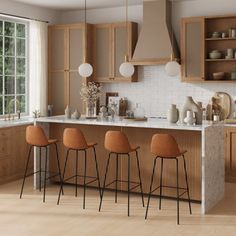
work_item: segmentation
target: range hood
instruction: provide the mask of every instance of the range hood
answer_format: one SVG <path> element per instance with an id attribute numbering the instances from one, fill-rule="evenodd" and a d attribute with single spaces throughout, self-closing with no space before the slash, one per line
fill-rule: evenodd
<path id="1" fill-rule="evenodd" d="M 171 3 L 167 0 L 147 0 L 143 2 L 143 23 L 141 31 L 134 52 L 132 60 L 131 60 L 134 65 L 151 65 L 164 64 L 168 62 L 170 58 L 172 51 L 172 46 L 175 58 L 179 58 L 179 51 L 174 34 L 173 33 L 173 41 L 172 39 L 171 9 Z"/>

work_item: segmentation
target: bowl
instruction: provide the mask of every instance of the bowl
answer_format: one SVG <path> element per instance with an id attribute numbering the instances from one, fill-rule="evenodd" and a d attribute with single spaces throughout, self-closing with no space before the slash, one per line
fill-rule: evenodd
<path id="1" fill-rule="evenodd" d="M 209 58 L 212 59 L 220 59 L 222 57 L 222 53 L 221 52 L 217 50 L 213 50 L 213 51 L 209 53 Z"/>
<path id="2" fill-rule="evenodd" d="M 220 38 L 221 37 L 221 33 L 219 32 L 213 32 L 212 34 L 212 38 Z"/>
<path id="3" fill-rule="evenodd" d="M 211 75 L 213 75 L 213 79 L 216 80 L 220 80 L 224 79 L 225 75 L 225 72 L 216 72 Z"/>

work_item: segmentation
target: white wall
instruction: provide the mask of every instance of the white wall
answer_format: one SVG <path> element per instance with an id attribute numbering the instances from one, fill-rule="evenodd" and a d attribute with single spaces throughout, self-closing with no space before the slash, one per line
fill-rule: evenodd
<path id="1" fill-rule="evenodd" d="M 193 96 L 195 100 L 204 102 L 203 103 L 205 107 L 206 105 L 215 91 L 223 91 L 229 93 L 234 99 L 236 96 L 236 84 L 230 83 L 215 83 L 193 84 L 181 83 L 179 78 L 169 78 L 164 71 L 164 66 L 142 66 L 138 68 L 139 74 L 139 82 L 130 84 L 104 84 L 103 89 L 104 93 L 109 91 L 118 92 L 121 97 L 127 97 L 129 100 L 132 108 L 136 102 L 140 103 L 145 110 L 147 116 L 165 116 L 167 110 L 170 104 L 175 102 L 180 108 L 183 104 L 186 96 Z M 174 26 L 177 38 L 179 39 L 180 20 L 182 17 L 195 16 L 229 14 L 236 13 L 236 0 L 197 0 L 193 1 L 174 2 L 173 15 Z M 123 21 L 125 18 L 125 12 L 124 8 L 120 7 L 118 8 L 90 10 L 88 12 L 88 19 L 89 23 L 100 23 L 118 21 Z M 61 16 L 61 22 L 69 23 L 82 22 L 83 20 L 82 12 L 75 11 L 73 12 L 64 12 Z M 142 22 L 142 6 L 131 6 L 129 9 L 129 19 L 138 22 Z"/>
<path id="2" fill-rule="evenodd" d="M 37 19 L 47 21 L 51 24 L 58 22 L 58 17 L 59 19 L 60 12 L 53 10 L 38 7 L 29 5 L 27 4 L 19 3 L 11 1 L 5 0 L 0 0 L 0 11 L 1 13 L 5 13 L 15 15 Z"/>

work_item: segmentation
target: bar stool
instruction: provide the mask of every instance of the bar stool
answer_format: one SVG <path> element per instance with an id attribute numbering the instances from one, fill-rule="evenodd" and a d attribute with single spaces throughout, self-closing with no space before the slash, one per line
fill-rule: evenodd
<path id="1" fill-rule="evenodd" d="M 179 198 L 187 192 L 189 207 L 190 214 L 192 214 L 191 207 L 191 203 L 190 198 L 188 181 L 186 165 L 184 154 L 188 151 L 180 151 L 177 143 L 174 137 L 168 134 L 156 134 L 152 136 L 151 147 L 151 151 L 155 156 L 152 174 L 151 178 L 150 189 L 148 197 L 148 201 L 146 210 L 145 219 L 147 219 L 148 212 L 151 194 L 158 189 L 160 189 L 159 208 L 161 211 L 162 189 L 163 187 L 168 188 L 176 188 L 177 206 L 177 224 L 179 224 Z M 163 160 L 175 160 L 176 162 L 176 177 L 177 183 L 176 187 L 170 186 L 166 186 L 162 185 L 163 165 Z M 157 159 L 161 158 L 161 165 L 160 182 L 160 186 L 152 190 L 153 181 L 154 177 Z M 179 157 L 183 158 L 184 169 L 185 175 L 186 186 L 185 188 L 179 187 L 179 173 L 178 175 L 179 169 L 178 170 L 179 165 L 178 162 Z M 180 194 L 178 190 L 184 190 L 184 192 Z"/>
<path id="2" fill-rule="evenodd" d="M 131 147 L 127 137 L 123 132 L 117 131 L 108 131 L 105 136 L 105 141 L 104 145 L 106 149 L 110 152 L 109 155 L 106 166 L 105 176 L 103 186 L 100 202 L 99 208 L 99 212 L 101 210 L 102 202 L 105 189 L 107 187 L 114 183 L 115 183 L 115 203 L 117 203 L 117 183 L 119 182 L 123 182 L 128 183 L 128 217 L 130 214 L 130 191 L 138 187 L 140 187 L 141 194 L 143 207 L 144 207 L 144 199 L 142 185 L 141 177 L 139 160 L 138 155 L 138 151 L 139 147 Z M 119 170 L 118 159 L 120 155 L 124 155 L 128 157 L 128 181 L 118 180 L 118 172 Z M 130 181 L 130 153 L 132 153 L 133 152 L 137 153 L 136 154 L 136 158 L 138 171 L 139 182 Z M 110 160 L 112 154 L 116 154 L 116 179 L 111 182 L 107 184 L 106 185 L 106 181 Z M 130 184 L 134 184 L 136 185 L 131 188 L 130 189 Z"/>
<path id="3" fill-rule="evenodd" d="M 59 205 L 61 193 L 62 193 L 62 189 L 64 182 L 69 180 L 75 178 L 75 196 L 77 197 L 78 192 L 77 187 L 78 189 L 78 177 L 82 177 L 84 181 L 83 182 L 84 193 L 83 194 L 83 209 L 85 209 L 86 186 L 96 181 L 97 181 L 98 185 L 99 192 L 99 196 L 101 196 L 100 182 L 99 175 L 98 164 L 96 155 L 96 151 L 95 147 L 98 143 L 87 143 L 85 139 L 84 135 L 80 129 L 76 128 L 67 128 L 64 130 L 63 137 L 63 143 L 67 150 L 63 174 L 60 191 L 59 190 L 58 200 L 57 204 Z M 94 149 L 93 150 L 95 162 L 96 172 L 96 177 L 91 176 L 87 176 L 87 150 L 90 148 Z M 75 151 L 76 153 L 75 175 L 64 179 L 70 151 Z M 83 151 L 84 153 L 84 175 L 79 175 L 78 172 L 78 155 L 79 151 Z M 87 179 L 91 179 L 87 182 L 86 181 Z"/>
<path id="4" fill-rule="evenodd" d="M 58 155 L 57 143 L 57 139 L 47 139 L 47 138 L 43 130 L 40 126 L 35 126 L 31 125 L 26 128 L 26 141 L 30 146 L 28 154 L 27 162 L 22 185 L 21 189 L 20 198 L 22 198 L 23 191 L 26 177 L 28 177 L 37 173 L 39 173 L 39 190 L 41 193 L 41 176 L 42 172 L 44 172 L 44 187 L 43 202 L 45 202 L 46 184 L 46 180 L 54 177 L 59 176 L 60 180 L 61 181 L 62 181 L 60 167 L 60 163 Z M 58 168 L 58 172 L 53 175 L 48 177 L 48 179 L 46 176 L 48 172 L 47 170 L 48 156 L 48 152 L 47 147 L 51 145 L 54 145 L 56 150 L 56 156 Z M 31 152 L 33 147 L 38 147 L 39 149 L 39 170 L 35 172 L 31 173 L 27 175 L 27 173 Z M 41 154 L 42 148 L 45 148 L 46 153 L 45 162 L 45 169 L 43 170 L 41 168 Z"/>

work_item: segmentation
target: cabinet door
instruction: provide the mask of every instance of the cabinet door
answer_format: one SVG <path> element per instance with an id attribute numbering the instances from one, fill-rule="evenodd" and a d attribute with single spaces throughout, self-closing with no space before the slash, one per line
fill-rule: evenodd
<path id="1" fill-rule="evenodd" d="M 134 75 L 130 78 L 125 78 L 120 74 L 119 69 L 120 65 L 124 62 L 126 54 L 128 56 L 129 60 L 131 60 L 136 43 L 137 39 L 137 24 L 130 22 L 129 21 L 127 26 L 126 28 L 126 23 L 116 23 L 112 25 L 112 35 L 113 41 L 112 39 L 113 45 L 112 44 L 113 50 L 113 56 L 112 65 L 114 69 L 113 70 L 114 82 L 131 82 L 137 81 L 137 70 L 136 70 Z"/>
<path id="2" fill-rule="evenodd" d="M 83 103 L 80 95 L 80 91 L 83 83 L 85 83 L 85 78 L 83 78 L 79 75 L 78 70 L 79 65 L 83 63 L 84 51 L 84 47 L 83 43 L 84 37 L 84 27 L 82 26 L 72 26 L 74 27 L 70 27 L 69 32 L 69 59 L 68 90 L 68 96 L 67 100 L 69 105 L 71 106 L 72 110 L 77 109 L 79 110 L 77 111 L 83 112 Z"/>
<path id="3" fill-rule="evenodd" d="M 49 73 L 48 100 L 48 104 L 53 105 L 53 115 L 59 115 L 64 113 L 65 105 L 65 99 L 64 94 L 65 96 L 66 73 L 68 66 L 67 50 L 66 46 L 67 42 L 67 31 L 65 27 L 61 26 L 49 26 Z"/>
<path id="4" fill-rule="evenodd" d="M 112 65 L 111 67 L 112 61 L 112 57 L 111 52 L 112 54 L 111 39 L 111 24 L 99 24 L 94 26 L 94 50 L 93 54 L 94 58 L 93 62 L 94 66 L 94 81 L 101 82 L 109 82 L 109 80 L 112 80 Z"/>
<path id="5" fill-rule="evenodd" d="M 195 81 L 203 81 L 205 76 L 204 67 L 205 42 L 204 41 L 205 36 L 204 23 L 204 17 L 197 17 L 195 18 L 186 18 L 182 19 L 181 32 L 181 53 L 182 77 L 182 81 L 186 82 Z"/>

